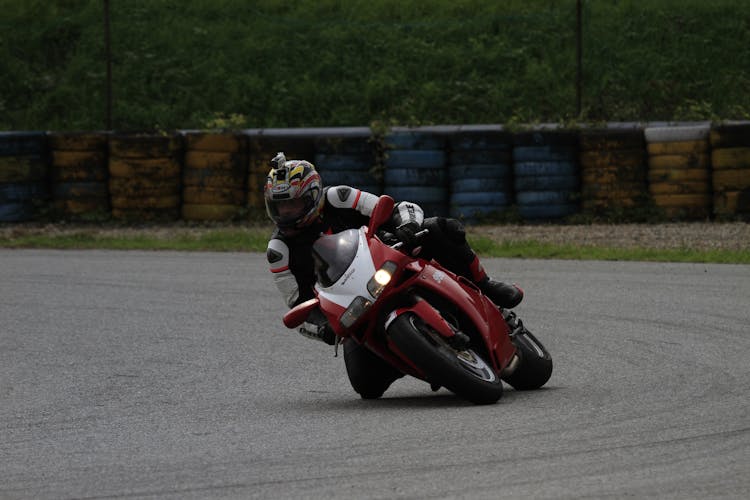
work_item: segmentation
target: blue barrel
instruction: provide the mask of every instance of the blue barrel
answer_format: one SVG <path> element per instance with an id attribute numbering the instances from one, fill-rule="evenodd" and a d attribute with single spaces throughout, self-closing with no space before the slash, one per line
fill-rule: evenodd
<path id="1" fill-rule="evenodd" d="M 48 198 L 47 151 L 46 133 L 42 132 L 0 132 L 0 222 L 20 222 L 33 219 L 39 208 L 41 208 Z"/>
<path id="2" fill-rule="evenodd" d="M 449 160 L 448 170 L 450 191 L 449 206 L 450 216 L 461 219 L 468 224 L 479 222 L 503 213 L 512 204 L 512 135 L 498 128 L 485 128 L 468 131 L 459 131 L 448 136 Z"/>
<path id="3" fill-rule="evenodd" d="M 539 130 L 514 134 L 513 162 L 515 195 L 519 213 L 522 218 L 529 220 L 549 220 L 560 219 L 577 213 L 579 208 L 580 188 L 578 157 L 578 137 L 576 132 L 561 130 Z"/>
<path id="4" fill-rule="evenodd" d="M 448 178 L 446 144 L 445 134 L 423 129 L 394 129 L 385 138 L 384 185 L 383 192 L 391 196 L 397 201 L 412 201 L 424 209 L 425 217 L 448 215 Z"/>
<path id="5" fill-rule="evenodd" d="M 347 185 L 378 195 L 382 193 L 381 182 L 376 165 L 375 147 L 369 128 L 343 128 L 338 130 L 333 128 L 327 133 L 315 139 L 315 148 L 314 163 L 322 178 L 324 186 Z"/>

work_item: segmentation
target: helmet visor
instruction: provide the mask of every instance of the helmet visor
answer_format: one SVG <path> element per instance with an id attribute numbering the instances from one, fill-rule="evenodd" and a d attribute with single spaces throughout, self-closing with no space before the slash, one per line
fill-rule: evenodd
<path id="1" fill-rule="evenodd" d="M 313 200 L 311 195 L 307 194 L 301 198 L 297 198 L 278 200 L 268 200 L 268 209 L 271 217 L 278 225 L 285 226 L 293 225 L 307 214 L 312 207 Z"/>

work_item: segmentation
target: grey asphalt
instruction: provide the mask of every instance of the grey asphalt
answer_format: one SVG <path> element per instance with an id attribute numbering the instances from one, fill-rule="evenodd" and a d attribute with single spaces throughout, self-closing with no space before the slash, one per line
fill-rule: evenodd
<path id="1" fill-rule="evenodd" d="M 521 393 L 508 388 L 498 405 L 476 407 L 459 400 L 443 390 L 433 394 L 425 383 L 412 379 L 399 379 L 380 401 L 361 401 L 349 387 L 341 357 L 336 358 L 331 348 L 284 329 L 279 319 L 285 308 L 272 283 L 262 254 L 230 253 L 0 250 L 0 499 L 91 498 L 648 498 L 750 498 L 750 266 L 485 259 L 490 274 L 521 283 L 527 295 L 517 312 L 552 352 L 556 368 L 546 389 Z"/>

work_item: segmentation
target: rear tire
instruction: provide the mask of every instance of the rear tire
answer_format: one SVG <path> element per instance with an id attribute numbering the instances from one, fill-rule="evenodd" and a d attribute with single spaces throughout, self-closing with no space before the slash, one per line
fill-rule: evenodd
<path id="1" fill-rule="evenodd" d="M 413 313 L 399 315 L 388 327 L 388 336 L 398 349 L 424 373 L 426 380 L 434 386 L 442 386 L 464 399 L 476 404 L 492 404 L 499 400 L 503 393 L 502 381 L 490 364 L 471 349 L 459 351 L 449 346 L 441 336 L 434 332 Z"/>
<path id="2" fill-rule="evenodd" d="M 518 367 L 512 374 L 503 378 L 503 380 L 517 390 L 533 390 L 541 388 L 550 378 L 553 370 L 553 365 L 551 357 L 544 346 L 527 330 L 524 329 L 513 337 L 513 342 L 517 349 L 517 354 L 520 358 Z"/>

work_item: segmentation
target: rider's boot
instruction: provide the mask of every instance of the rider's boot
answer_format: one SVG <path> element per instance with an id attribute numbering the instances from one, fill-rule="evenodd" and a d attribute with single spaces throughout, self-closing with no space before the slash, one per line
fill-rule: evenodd
<path id="1" fill-rule="evenodd" d="M 516 284 L 508 284 L 494 280 L 487 275 L 476 256 L 470 266 L 473 279 L 476 284 L 483 293 L 493 302 L 498 306 L 504 309 L 510 309 L 515 307 L 522 301 L 524 294 L 523 290 Z"/>

